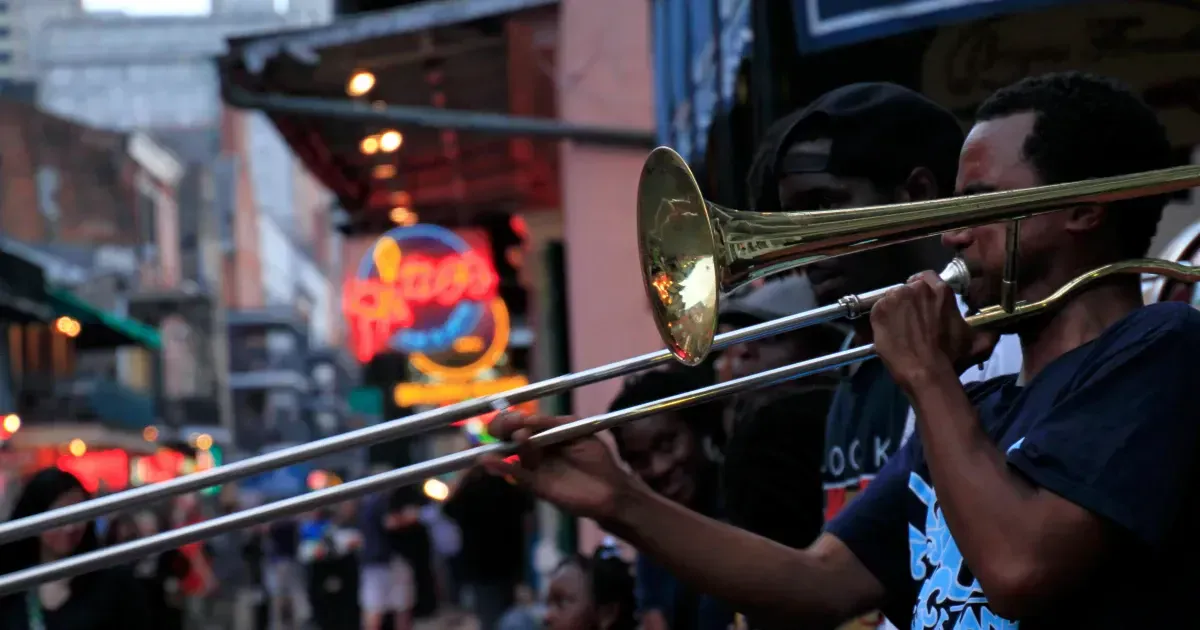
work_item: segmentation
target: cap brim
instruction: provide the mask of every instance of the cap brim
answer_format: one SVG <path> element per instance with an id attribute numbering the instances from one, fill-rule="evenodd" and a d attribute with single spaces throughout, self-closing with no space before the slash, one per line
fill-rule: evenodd
<path id="1" fill-rule="evenodd" d="M 763 312 L 753 308 L 748 308 L 741 305 L 732 305 L 728 308 L 722 309 L 718 317 L 719 324 L 727 324 L 738 328 L 742 327 L 766 322 L 779 317 L 776 315 Z"/>

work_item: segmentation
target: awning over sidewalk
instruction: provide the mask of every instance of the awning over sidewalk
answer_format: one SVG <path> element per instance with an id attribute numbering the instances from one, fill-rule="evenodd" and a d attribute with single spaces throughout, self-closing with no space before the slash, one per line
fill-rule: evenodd
<path id="1" fill-rule="evenodd" d="M 952 23 L 981 19 L 1009 13 L 1041 9 L 1057 5 L 1085 2 L 1089 0 L 792 0 L 793 15 L 797 30 L 797 43 L 801 52 L 809 53 Z"/>
<path id="2" fill-rule="evenodd" d="M 4 243 L 0 240 L 0 320 L 4 320 L 25 323 L 39 321 L 48 321 L 54 316 L 46 293 L 43 270 L 39 265 L 5 249 Z"/>
<path id="3" fill-rule="evenodd" d="M 653 7 L 653 37 L 656 89 L 656 119 L 659 143 L 675 148 L 689 163 L 702 157 L 707 147 L 707 139 L 713 119 L 721 109 L 728 108 L 734 97 L 738 68 L 748 55 L 753 39 L 751 23 L 751 0 L 721 0 L 717 2 L 689 0 L 655 0 Z"/>
<path id="4" fill-rule="evenodd" d="M 65 289 L 53 288 L 48 291 L 50 303 L 56 315 L 69 317 L 78 321 L 82 329 L 76 341 L 79 348 L 92 348 L 115 347 L 130 345 L 140 345 L 150 349 L 159 349 L 162 341 L 157 330 L 139 321 L 105 311 L 87 302 Z"/>
<path id="5" fill-rule="evenodd" d="M 648 132 L 583 128 L 557 120 L 552 61 L 556 44 L 557 0 L 435 0 L 347 17 L 318 28 L 231 38 L 228 54 L 218 60 L 225 102 L 233 106 L 264 111 L 295 153 L 318 179 L 338 196 L 341 207 L 348 215 L 342 228 L 349 233 L 379 233 L 393 225 L 391 210 L 401 207 L 417 211 L 423 222 L 452 224 L 501 208 L 550 209 L 561 206 L 557 169 L 558 140 L 565 137 L 650 144 Z M 376 77 L 368 96 L 347 96 L 347 81 L 364 70 Z M 383 150 L 378 138 L 386 131 L 400 132 L 403 141 L 399 149 Z"/>

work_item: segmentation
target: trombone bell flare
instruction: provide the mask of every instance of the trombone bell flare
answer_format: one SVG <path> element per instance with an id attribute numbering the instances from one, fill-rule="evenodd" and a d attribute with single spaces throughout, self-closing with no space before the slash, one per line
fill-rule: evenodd
<path id="1" fill-rule="evenodd" d="M 639 250 L 643 282 L 658 331 L 668 348 L 681 363 L 691 366 L 698 365 L 710 352 L 717 325 L 721 290 L 719 274 L 725 267 L 718 246 L 709 204 L 703 197 L 699 186 L 683 158 L 670 148 L 660 147 L 652 151 L 644 164 L 637 193 L 637 222 Z"/>

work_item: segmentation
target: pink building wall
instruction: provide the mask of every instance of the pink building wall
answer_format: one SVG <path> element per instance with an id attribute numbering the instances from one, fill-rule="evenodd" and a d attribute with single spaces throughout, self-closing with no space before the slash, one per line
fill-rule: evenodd
<path id="1" fill-rule="evenodd" d="M 563 142 L 560 152 L 563 202 L 563 229 L 566 253 L 572 370 L 580 370 L 661 348 L 641 282 L 636 239 L 635 201 L 637 182 L 647 151 Z M 653 94 L 649 32 L 650 4 L 642 0 L 564 0 L 560 5 L 558 66 L 560 118 L 572 123 L 653 131 Z M 616 379 L 575 390 L 575 412 L 587 415 L 603 412 L 621 385 Z M 587 522 L 580 527 L 580 546 L 590 550 L 601 536 L 597 526 Z"/>

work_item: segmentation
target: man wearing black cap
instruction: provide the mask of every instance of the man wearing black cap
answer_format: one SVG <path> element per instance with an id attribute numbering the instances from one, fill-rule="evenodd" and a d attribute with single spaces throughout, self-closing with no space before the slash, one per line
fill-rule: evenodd
<path id="1" fill-rule="evenodd" d="M 833 90 L 770 127 L 749 174 L 753 210 L 761 212 L 848 208 L 931 199 L 951 194 L 963 135 L 955 116 L 913 91 L 888 83 L 861 83 Z M 825 430 L 821 472 L 825 493 L 825 516 L 830 519 L 870 482 L 906 438 L 910 402 L 879 361 L 852 365 L 845 372 L 830 407 Z M 831 304 L 844 296 L 904 282 L 916 269 L 941 269 L 951 256 L 935 239 L 927 239 L 818 262 L 805 268 L 819 305 Z M 1020 370 L 1020 351 L 1015 337 L 1006 336 L 990 359 L 962 376 L 965 382 Z M 853 346 L 874 341 L 868 318 L 854 321 Z M 851 628 L 873 628 L 883 622 L 874 612 L 850 624 Z"/>
<path id="2" fill-rule="evenodd" d="M 754 209 L 762 212 L 842 208 L 932 199 L 952 192 L 963 135 L 955 116 L 920 95 L 890 83 L 853 84 L 830 92 L 772 126 L 751 169 L 750 182 L 755 194 Z M 851 366 L 838 389 L 828 419 L 822 469 L 826 493 L 826 516 L 831 518 L 878 473 L 905 438 L 910 406 L 907 397 L 878 361 Z M 917 269 L 941 269 L 951 255 L 933 238 L 814 263 L 805 269 L 820 303 L 829 305 L 844 296 L 902 282 Z M 1020 354 L 1016 337 L 1006 336 L 986 363 L 963 374 L 964 383 L 1020 370 Z M 871 342 L 873 337 L 868 319 L 855 321 L 855 345 Z"/>

